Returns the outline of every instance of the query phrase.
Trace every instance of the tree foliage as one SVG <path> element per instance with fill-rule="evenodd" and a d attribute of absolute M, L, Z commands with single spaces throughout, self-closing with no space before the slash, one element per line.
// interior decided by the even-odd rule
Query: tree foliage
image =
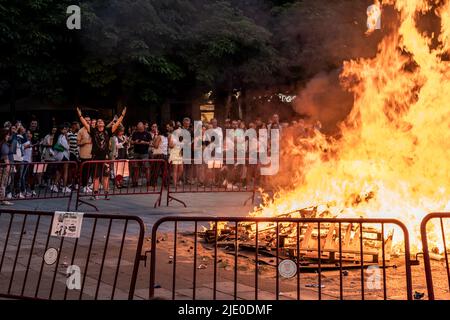
<path fill-rule="evenodd" d="M 15 1 L 5 1 L 1 0 L 0 5 L 0 77 L 3 91 L 14 90 L 25 90 L 41 96 L 53 97 L 62 90 L 61 78 L 65 72 L 65 66 L 70 59 L 67 50 L 70 46 L 70 38 L 66 29 L 60 27 L 65 24 L 66 18 L 65 14 L 68 1 L 41 0 Z"/>
<path fill-rule="evenodd" d="M 234 88 L 264 88 L 272 85 L 289 84 L 312 75 L 325 65 L 335 67 L 344 56 L 341 44 L 363 32 L 355 27 L 349 13 L 339 18 L 332 16 L 334 12 L 346 12 L 353 7 L 365 15 L 365 2 L 350 0 L 335 1 L 289 0 L 80 0 L 82 23 L 82 30 L 67 30 L 66 25 L 66 8 L 74 1 L 62 0 L 28 0 L 14 1 L 0 0 L 0 99 L 4 100 L 29 95 L 83 102 L 100 101 L 112 104 L 123 102 L 137 105 L 160 104 L 172 97 L 190 94 L 194 96 L 206 90 L 214 90 L 230 94 Z M 329 33 L 329 20 L 336 20 L 347 27 L 335 29 L 338 37 L 325 39 Z"/>

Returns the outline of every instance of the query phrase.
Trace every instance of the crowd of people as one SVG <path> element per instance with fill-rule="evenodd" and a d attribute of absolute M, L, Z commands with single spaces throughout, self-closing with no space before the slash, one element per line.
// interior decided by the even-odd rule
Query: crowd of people
<path fill-rule="evenodd" d="M 184 187 L 188 185 L 198 185 L 202 187 L 221 187 L 232 190 L 238 188 L 247 187 L 255 183 L 258 178 L 258 164 L 228 164 L 221 161 L 212 161 L 202 164 L 186 164 L 183 160 L 183 142 L 174 138 L 177 131 L 188 130 L 193 138 L 193 124 L 190 118 L 184 118 L 181 122 L 171 121 L 161 127 L 157 124 L 144 121 L 125 127 L 123 121 L 126 114 L 126 108 L 109 122 L 103 119 L 95 119 L 85 114 L 77 107 L 78 118 L 72 122 L 53 126 L 49 132 L 41 133 L 37 120 L 32 120 L 27 126 L 18 120 L 16 123 L 6 122 L 0 132 L 0 162 L 7 165 L 0 166 L 0 205 L 13 205 L 9 200 L 36 196 L 36 186 L 49 188 L 50 192 L 70 193 L 75 188 L 81 187 L 83 193 L 91 193 L 96 200 L 101 187 L 107 195 L 111 176 L 113 176 L 117 187 L 122 187 L 124 182 L 120 175 L 112 175 L 107 163 L 99 163 L 93 172 L 82 172 L 79 179 L 74 179 L 76 173 L 67 165 L 59 165 L 51 174 L 51 180 L 47 171 L 37 174 L 27 164 L 34 162 L 62 163 L 70 161 L 81 163 L 92 160 L 101 161 L 107 160 L 146 159 L 165 159 L 170 165 L 170 177 L 169 184 L 174 188 Z M 223 139 L 224 153 L 229 137 L 225 135 L 225 130 L 232 129 L 236 136 L 248 129 L 270 129 L 279 129 L 281 134 L 286 128 L 298 126 L 301 121 L 281 122 L 279 115 L 273 114 L 266 123 L 260 117 L 248 123 L 241 120 L 226 119 L 221 127 L 216 119 L 202 122 L 202 149 L 215 139 L 205 136 L 208 129 L 216 130 Z M 139 182 L 136 169 L 127 183 L 135 185 Z"/>

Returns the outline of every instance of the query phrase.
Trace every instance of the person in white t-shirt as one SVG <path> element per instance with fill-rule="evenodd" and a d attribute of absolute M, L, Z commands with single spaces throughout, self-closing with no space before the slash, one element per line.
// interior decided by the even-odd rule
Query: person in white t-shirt
<path fill-rule="evenodd" d="M 27 164 L 32 162 L 33 148 L 32 141 L 31 143 L 32 133 L 29 131 L 27 131 L 26 136 L 27 140 L 26 141 L 23 145 L 23 162 L 27 163 Z"/>
<path fill-rule="evenodd" d="M 26 136 L 26 131 L 23 126 L 19 125 L 17 128 L 17 133 L 16 137 L 17 141 L 16 147 L 16 151 L 13 155 L 14 163 L 17 163 L 16 169 L 18 172 L 18 179 L 19 177 L 18 183 L 19 191 L 18 198 L 25 199 L 24 193 L 25 187 L 25 181 L 24 176 L 25 178 L 27 166 L 25 166 L 24 161 L 24 146 L 27 141 Z M 16 185 L 13 182 L 12 186 Z"/>
<path fill-rule="evenodd" d="M 52 148 L 54 161 L 61 162 L 65 162 L 69 161 L 70 157 L 69 152 L 70 147 L 67 138 L 68 129 L 68 125 L 63 124 L 59 126 L 59 128 L 55 135 L 53 139 L 53 143 Z M 56 164 L 56 177 L 50 191 L 58 193 L 59 192 L 58 185 L 62 175 L 62 193 L 70 193 L 71 189 L 67 185 L 68 175 L 68 171 L 69 167 L 68 164 Z"/>
<path fill-rule="evenodd" d="M 30 163 L 32 162 L 32 158 L 33 148 L 31 141 L 32 135 L 29 130 L 24 136 L 24 142 L 22 145 L 22 163 L 20 173 L 20 189 L 19 198 L 24 198 L 31 195 L 26 193 L 28 183 L 27 178 L 29 174 Z"/>
<path fill-rule="evenodd" d="M 208 184 L 215 185 L 219 185 L 220 177 L 220 172 L 223 166 L 223 154 L 221 159 L 217 159 L 213 158 L 212 160 L 208 161 L 206 173 Z M 214 158 L 216 155 L 214 151 L 223 152 L 223 145 L 222 147 L 224 137 L 224 133 L 221 127 L 218 126 L 217 119 L 213 118 L 210 122 L 211 122 L 211 128 L 217 135 L 219 141 L 215 141 L 216 137 L 211 137 L 206 133 L 204 139 L 207 145 L 214 142 L 217 147 L 218 148 L 214 148 L 212 155 Z"/>

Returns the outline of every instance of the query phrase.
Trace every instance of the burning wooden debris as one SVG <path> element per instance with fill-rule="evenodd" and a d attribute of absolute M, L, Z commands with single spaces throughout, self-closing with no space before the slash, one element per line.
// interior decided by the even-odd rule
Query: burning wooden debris
<path fill-rule="evenodd" d="M 235 223 L 217 223 L 217 246 L 234 252 L 236 242 L 239 250 L 239 255 L 245 256 L 245 252 L 252 252 L 248 257 L 254 259 L 254 253 L 258 249 L 259 261 L 272 261 L 276 255 L 277 241 L 279 250 L 278 255 L 280 259 L 288 259 L 297 260 L 298 256 L 302 265 L 308 265 L 312 263 L 317 263 L 320 257 L 320 263 L 337 265 L 342 258 L 343 263 L 352 264 L 361 263 L 361 245 L 363 254 L 363 260 L 366 265 L 382 263 L 383 247 L 383 237 L 379 229 L 362 225 L 362 231 L 359 223 L 341 223 L 341 231 L 338 223 L 320 223 L 320 234 L 318 223 L 298 223 L 284 222 L 274 223 L 258 222 L 258 233 L 255 221 L 237 224 L 237 231 Z M 216 240 L 216 224 L 212 223 L 209 229 L 205 229 L 200 235 L 208 244 L 214 244 Z M 384 239 L 384 253 L 385 261 L 391 261 L 393 230 Z M 320 240 L 320 256 L 319 254 L 319 238 Z"/>

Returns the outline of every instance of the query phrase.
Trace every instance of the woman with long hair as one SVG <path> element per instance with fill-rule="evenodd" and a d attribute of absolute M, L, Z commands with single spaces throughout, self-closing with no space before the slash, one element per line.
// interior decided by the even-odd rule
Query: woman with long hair
<path fill-rule="evenodd" d="M 129 140 L 125 133 L 125 129 L 122 125 L 117 129 L 117 133 L 113 137 L 111 141 L 111 160 L 124 160 L 128 159 L 128 152 Z M 114 162 L 114 178 L 116 187 L 120 189 L 123 185 L 124 176 L 129 174 L 129 168 L 127 160 L 122 162 Z"/>
<path fill-rule="evenodd" d="M 154 130 L 154 135 L 153 139 L 151 143 L 152 151 L 152 159 L 159 160 L 163 160 L 167 161 L 168 155 L 168 139 L 166 134 L 161 134 L 156 126 L 156 130 Z M 160 162 L 152 163 L 151 170 L 151 185 L 156 188 L 158 178 L 161 177 L 164 179 L 164 173 L 163 166 Z"/>
<path fill-rule="evenodd" d="M 169 157 L 169 164 L 173 180 L 174 187 L 177 188 L 178 184 L 181 184 L 181 180 L 183 173 L 183 163 L 182 148 L 182 144 L 176 137 L 172 132 L 168 137 Z"/>
<path fill-rule="evenodd" d="M 42 150 L 41 155 L 42 153 L 42 161 L 53 161 L 53 150 L 52 152 L 53 140 L 55 135 L 58 129 L 56 126 L 53 126 L 50 131 L 44 138 L 41 144 Z"/>
<path fill-rule="evenodd" d="M 18 197 L 22 199 L 26 197 L 27 180 L 28 164 L 31 160 L 25 158 L 25 151 L 27 151 L 27 157 L 29 154 L 30 142 L 27 136 L 27 130 L 21 125 L 18 129 L 17 140 L 18 138 L 18 148 L 20 148 L 20 158 L 17 159 L 18 166 L 17 167 L 19 174 L 19 193 Z"/>
<path fill-rule="evenodd" d="M 66 136 L 68 132 L 69 126 L 65 124 L 59 125 L 59 127 L 53 139 L 52 150 L 53 148 L 53 155 L 54 161 L 61 162 L 65 162 L 69 161 L 70 157 L 69 151 L 70 147 Z M 52 192 L 59 192 L 58 185 L 60 181 L 62 175 L 62 193 L 70 193 L 71 189 L 67 185 L 68 176 L 68 172 L 69 164 L 56 164 L 56 173 L 54 183 L 51 188 Z"/>

